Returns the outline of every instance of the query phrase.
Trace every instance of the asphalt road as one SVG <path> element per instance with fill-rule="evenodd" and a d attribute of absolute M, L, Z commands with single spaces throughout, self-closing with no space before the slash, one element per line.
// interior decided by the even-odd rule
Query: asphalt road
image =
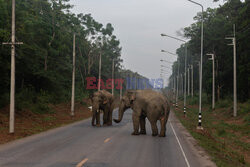
<path fill-rule="evenodd" d="M 205 152 L 199 147 L 197 145 L 195 141 L 187 132 L 171 112 L 167 127 L 166 138 L 154 137 L 151 136 L 151 130 L 149 122 L 147 122 L 147 135 L 133 136 L 130 135 L 132 131 L 132 111 L 129 110 L 125 112 L 124 118 L 120 124 L 113 123 L 113 127 L 94 127 L 90 126 L 90 119 L 73 124 L 65 127 L 59 128 L 0 146 L 0 167 L 82 167 L 80 166 L 89 167 L 190 167 L 215 166 L 213 162 L 211 162 Z M 114 112 L 114 117 L 117 118 L 117 112 Z"/>

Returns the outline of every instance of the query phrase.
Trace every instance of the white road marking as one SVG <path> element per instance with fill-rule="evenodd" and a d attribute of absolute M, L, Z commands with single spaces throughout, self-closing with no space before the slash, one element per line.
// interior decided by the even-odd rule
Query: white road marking
<path fill-rule="evenodd" d="M 186 163 L 188 167 L 190 167 L 190 165 L 188 161 L 184 151 L 177 136 L 175 131 L 173 127 L 171 122 L 170 121 L 170 125 L 173 131 L 177 141 L 181 150 L 184 157 Z"/>
<path fill-rule="evenodd" d="M 111 140 L 110 139 L 110 138 L 108 138 L 103 142 L 106 143 Z"/>
<path fill-rule="evenodd" d="M 89 160 L 86 158 L 83 160 L 79 163 L 78 163 L 76 167 L 81 167 Z"/>

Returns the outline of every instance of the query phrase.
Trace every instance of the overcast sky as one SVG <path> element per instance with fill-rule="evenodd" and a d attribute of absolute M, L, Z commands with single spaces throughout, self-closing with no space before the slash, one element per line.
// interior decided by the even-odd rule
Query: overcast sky
<path fill-rule="evenodd" d="M 170 39 L 161 37 L 160 34 L 165 33 L 171 35 L 176 36 L 176 32 L 182 28 L 189 26 L 193 22 L 193 18 L 201 9 L 200 7 L 191 3 L 186 0 L 71 0 L 70 3 L 74 5 L 72 12 L 77 13 L 85 13 L 83 14 L 91 13 L 95 20 L 105 25 L 110 22 L 115 29 L 114 33 L 121 42 L 122 50 L 122 57 L 124 61 L 123 65 L 127 68 L 139 73 L 149 78 L 160 78 L 160 65 L 162 64 L 159 59 L 166 59 L 169 61 L 174 61 L 175 57 L 159 52 L 163 49 L 173 52 L 180 46 L 180 42 Z M 205 9 L 208 7 L 216 7 L 220 4 L 211 2 L 214 0 L 196 0 L 204 5 Z"/>

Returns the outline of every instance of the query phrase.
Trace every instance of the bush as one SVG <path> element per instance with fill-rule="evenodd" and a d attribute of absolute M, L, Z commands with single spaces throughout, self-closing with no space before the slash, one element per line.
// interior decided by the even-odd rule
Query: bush
<path fill-rule="evenodd" d="M 227 98 L 222 100 L 221 100 L 216 103 L 216 108 L 222 108 L 231 107 L 233 105 L 233 101 L 231 99 Z"/>
<path fill-rule="evenodd" d="M 190 97 L 186 100 L 189 102 L 187 103 L 191 105 L 195 105 L 199 104 L 199 96 L 193 96 L 195 97 Z"/>
<path fill-rule="evenodd" d="M 36 93 L 32 87 L 28 88 L 24 88 L 19 92 L 16 95 L 16 109 L 20 111 L 27 109 L 31 110 L 32 112 L 39 113 L 44 113 L 49 111 L 50 109 L 48 105 L 52 98 L 51 97 L 47 92 L 43 91 Z"/>
<path fill-rule="evenodd" d="M 250 113 L 250 100 L 248 100 L 248 101 L 244 103 L 240 103 L 238 106 L 238 113 L 241 114 L 245 114 Z"/>
<path fill-rule="evenodd" d="M 6 94 L 2 94 L 0 97 L 0 108 L 5 107 L 8 103 L 9 105 L 9 102 L 10 98 L 9 93 L 4 93 Z"/>

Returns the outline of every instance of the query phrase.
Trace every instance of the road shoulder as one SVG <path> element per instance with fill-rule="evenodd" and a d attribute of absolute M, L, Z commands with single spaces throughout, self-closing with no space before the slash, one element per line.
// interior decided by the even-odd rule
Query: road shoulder
<path fill-rule="evenodd" d="M 170 121 L 174 126 L 175 130 L 177 133 L 177 135 L 181 140 L 182 145 L 184 146 L 184 151 L 189 149 L 185 149 L 187 147 L 192 151 L 187 152 L 186 151 L 187 155 L 192 154 L 198 159 L 201 166 L 208 167 L 216 167 L 216 165 L 211 159 L 211 158 L 202 147 L 200 147 L 198 143 L 187 130 L 181 123 L 175 115 L 175 113 L 173 112 L 171 112 L 170 117 Z"/>

